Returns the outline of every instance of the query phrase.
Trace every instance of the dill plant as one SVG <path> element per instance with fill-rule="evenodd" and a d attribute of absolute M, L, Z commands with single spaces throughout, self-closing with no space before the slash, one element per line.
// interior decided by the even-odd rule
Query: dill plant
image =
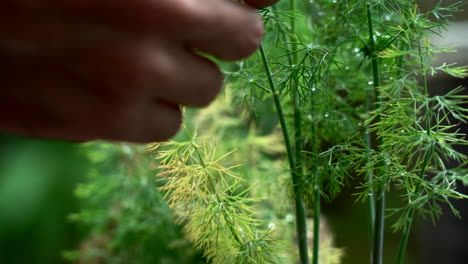
<path fill-rule="evenodd" d="M 466 155 L 455 150 L 453 145 L 466 145 L 466 133 L 454 129 L 458 122 L 466 122 L 467 110 L 462 106 L 466 101 L 467 97 L 460 94 L 462 88 L 456 88 L 445 95 L 430 95 L 428 89 L 427 75 L 442 71 L 457 77 L 466 77 L 466 67 L 431 66 L 430 60 L 436 53 L 451 52 L 450 48 L 433 46 L 427 38 L 432 34 L 441 34 L 448 24 L 451 13 L 458 11 L 461 3 L 453 4 L 445 8 L 440 4 L 426 13 L 421 13 L 413 1 L 331 1 L 347 14 L 338 13 L 342 20 L 352 19 L 345 14 L 364 19 L 360 21 L 350 20 L 348 34 L 341 35 L 340 47 L 354 47 L 355 56 L 363 58 L 358 67 L 348 66 L 360 72 L 361 76 L 368 76 L 368 86 L 365 90 L 364 107 L 363 135 L 335 147 L 345 149 L 345 153 L 352 159 L 359 157 L 355 162 L 357 171 L 367 176 L 360 197 L 369 200 L 370 231 L 372 239 L 372 263 L 383 263 L 383 254 L 385 206 L 385 194 L 392 189 L 399 189 L 403 191 L 402 199 L 407 204 L 401 208 L 392 209 L 392 213 L 401 213 L 393 226 L 396 231 L 403 228 L 402 239 L 396 263 L 403 263 L 404 255 L 415 211 L 429 215 L 435 220 L 441 212 L 438 203 L 443 202 L 450 204 L 450 199 L 459 199 L 467 197 L 455 190 L 457 184 L 466 182 L 467 171 L 463 167 L 466 163 Z M 318 6 L 330 11 L 330 1 L 316 1 Z M 461 165 L 454 169 L 448 169 L 445 164 L 452 160 L 457 162 Z M 448 182 L 442 183 L 442 177 Z M 456 209 L 451 206 L 456 215 Z"/>
<path fill-rule="evenodd" d="M 185 138 L 158 145 L 154 148 L 160 176 L 166 183 L 162 189 L 167 192 L 166 198 L 185 228 L 186 233 L 213 263 L 339 263 L 343 252 L 338 249 L 324 251 L 320 236 L 321 204 L 331 202 L 355 176 L 361 184 L 354 187 L 356 199 L 367 201 L 371 264 L 383 264 L 385 218 L 394 215 L 393 230 L 402 236 L 395 263 L 403 263 L 413 221 L 417 214 L 428 215 L 435 221 L 441 213 L 440 203 L 447 203 L 456 215 L 457 211 L 450 203 L 451 199 L 463 199 L 467 196 L 456 191 L 457 185 L 467 183 L 467 156 L 453 147 L 468 144 L 465 132 L 456 129 L 458 123 L 467 121 L 467 97 L 460 94 L 463 89 L 455 87 L 446 94 L 430 94 L 427 75 L 443 72 L 462 79 L 468 75 L 464 65 L 431 65 L 434 54 L 452 51 L 450 47 L 434 47 L 427 38 L 433 34 L 442 34 L 453 12 L 460 10 L 461 4 L 457 3 L 445 7 L 441 4 L 423 14 L 411 0 L 328 0 L 298 1 L 290 0 L 260 11 L 268 31 L 259 52 L 251 58 L 234 64 L 221 63 L 226 76 L 226 89 L 221 97 L 224 103 L 215 105 L 215 110 L 203 110 L 195 124 L 186 126 Z M 394 190 L 401 195 L 402 207 L 386 209 L 386 194 Z M 291 231 L 290 209 L 294 207 L 295 235 Z M 244 166 L 232 165 L 228 160 L 244 160 Z M 451 161 L 459 163 L 457 167 L 449 168 L 446 164 Z M 286 197 L 291 197 L 293 206 L 284 203 Z M 293 245 L 298 253 L 287 255 Z M 280 193 L 283 197 L 283 202 L 276 202 Z M 281 237 L 273 229 L 281 229 Z M 189 111 L 194 120 L 197 116 Z M 335 256 L 323 255 L 330 252 Z"/>
<path fill-rule="evenodd" d="M 92 165 L 87 172 L 87 178 L 78 185 L 75 193 L 80 202 L 80 210 L 70 215 L 69 219 L 80 226 L 83 234 L 83 238 L 78 248 L 64 252 L 63 257 L 72 263 L 113 263 L 117 264 L 132 263 L 152 264 L 173 263 L 206 263 L 206 261 L 187 238 L 182 235 L 181 228 L 175 224 L 171 216 L 171 211 L 164 202 L 162 194 L 153 190 L 159 185 L 154 182 L 154 176 L 152 171 L 147 171 L 151 160 L 144 147 L 124 143 L 118 144 L 112 144 L 101 142 L 83 144 L 80 149 L 86 156 L 88 162 Z"/>
<path fill-rule="evenodd" d="M 254 201 L 246 195 L 248 189 L 242 189 L 242 179 L 235 175 L 232 169 L 238 165 L 225 166 L 222 161 L 232 153 L 226 153 L 220 156 L 216 155 L 216 147 L 206 139 L 198 138 L 192 133 L 187 141 L 171 141 L 160 146 L 159 144 L 150 147 L 150 151 L 157 151 L 157 158 L 161 171 L 158 175 L 167 183 L 159 189 L 165 192 L 169 205 L 176 213 L 179 221 L 183 222 L 186 233 L 196 246 L 204 250 L 206 258 L 214 263 L 276 263 L 278 259 L 274 243 L 274 239 L 270 237 L 270 230 L 261 231 L 257 228 L 258 220 L 253 217 L 254 211 L 249 204 Z"/>

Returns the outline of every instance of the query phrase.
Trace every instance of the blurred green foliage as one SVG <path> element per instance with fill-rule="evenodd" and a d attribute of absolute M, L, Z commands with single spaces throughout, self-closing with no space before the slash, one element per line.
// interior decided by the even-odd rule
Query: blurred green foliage
<path fill-rule="evenodd" d="M 180 228 L 172 219 L 171 212 L 162 200 L 163 195 L 155 189 L 158 187 L 154 177 L 154 172 L 149 169 L 150 157 L 143 146 L 126 144 L 113 144 L 96 142 L 83 145 L 83 147 L 92 166 L 88 172 L 87 180 L 78 186 L 76 193 L 82 204 L 82 209 L 77 213 L 71 215 L 70 219 L 78 223 L 85 228 L 87 235 L 76 250 L 65 252 L 65 258 L 82 263 L 114 263 L 118 264 L 131 263 L 151 264 L 190 263 L 205 263 L 200 255 L 182 235 Z"/>
<path fill-rule="evenodd" d="M 149 171 L 149 156 L 144 147 L 124 144 L 95 143 L 79 144 L 54 141 L 28 139 L 9 136 L 1 136 L 0 144 L 0 263 L 33 264 L 75 263 L 206 263 L 203 259 L 187 240 L 183 238 L 179 227 L 174 223 L 169 210 L 162 200 L 162 195 L 156 190 L 157 185 L 154 179 L 154 172 Z"/>
<path fill-rule="evenodd" d="M 66 220 L 67 215 L 78 209 L 77 201 L 73 196 L 73 190 L 77 181 L 81 180 L 88 163 L 86 162 L 77 144 L 56 141 L 38 140 L 2 135 L 0 139 L 0 263 L 26 263 L 43 264 L 61 263 L 60 250 L 67 248 L 74 248 L 80 235 L 76 226 Z"/>

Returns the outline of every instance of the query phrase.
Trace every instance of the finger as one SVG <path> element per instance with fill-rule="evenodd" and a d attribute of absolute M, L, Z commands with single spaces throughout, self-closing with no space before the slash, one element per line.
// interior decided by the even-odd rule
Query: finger
<path fill-rule="evenodd" d="M 3 56 L 0 64 L 2 84 L 2 95 L 0 101 L 2 130 L 20 135 L 47 138 L 53 138 L 78 141 L 94 139 L 92 124 L 99 124 L 95 119 L 98 107 L 102 104 L 102 100 L 82 87 L 78 83 L 64 75 L 55 59 L 37 56 Z M 69 124 L 79 124 L 79 127 L 70 128 Z"/>
<path fill-rule="evenodd" d="M 165 80 L 165 83 L 161 83 L 161 89 L 155 89 L 154 95 L 165 100 L 186 106 L 193 107 L 203 107 L 210 104 L 220 92 L 224 84 L 224 78 L 221 72 L 215 63 L 186 49 L 176 47 L 171 52 L 176 72 L 172 74 L 175 78 Z"/>
<path fill-rule="evenodd" d="M 45 15 L 80 18 L 84 20 L 104 22 L 121 26 L 127 26 L 135 29 L 139 27 L 146 26 L 161 28 L 167 28 L 167 19 L 181 18 L 181 14 L 196 4 L 200 4 L 205 0 L 101 0 L 65 0 L 6 0 L 4 12 L 0 9 L 0 14 L 7 12 L 16 11 L 33 13 Z"/>
<path fill-rule="evenodd" d="M 88 21 L 78 20 L 56 16 L 39 14 L 32 12 L 21 12 L 17 11 L 3 14 L 0 14 L 0 49 L 13 54 L 37 54 L 43 52 L 59 52 L 62 50 L 70 50 L 76 47 L 91 45 L 101 42 L 112 42 L 127 36 L 124 34 L 104 25 L 97 24 L 93 24 Z"/>
<path fill-rule="evenodd" d="M 171 103 L 194 107 L 204 106 L 212 101 L 223 85 L 223 76 L 215 64 L 186 50 L 182 47 L 173 45 L 162 40 L 156 41 L 141 41 L 136 40 L 126 43 L 119 43 L 109 44 L 75 53 L 73 57 L 64 59 L 65 68 L 88 85 L 105 94 L 106 99 L 117 104 L 139 101 L 142 97 L 149 98 L 160 98 Z"/>
<path fill-rule="evenodd" d="M 141 143 L 157 142 L 167 140 L 176 135 L 180 128 L 182 121 L 182 114 L 179 106 L 159 100 L 147 100 L 136 104 L 124 107 L 107 109 L 107 116 L 112 116 L 111 119 L 104 120 L 104 125 L 98 133 L 100 139 L 120 141 L 127 141 Z"/>
<path fill-rule="evenodd" d="M 263 26 L 260 18 L 254 10 L 231 0 L 135 0 L 131 1 L 125 0 L 71 0 L 67 1 L 59 0 L 21 0 L 27 2 L 31 9 L 65 17 L 69 16 L 86 21 L 117 27 L 121 31 L 126 31 L 134 33 L 152 35 L 156 33 L 168 35 L 176 41 L 184 41 L 192 48 L 207 52 L 226 60 L 237 60 L 249 56 L 258 48 L 263 32 Z"/>
<path fill-rule="evenodd" d="M 260 16 L 254 11 L 238 3 L 231 1 L 216 1 L 210 1 L 209 8 L 203 9 L 197 17 L 197 21 L 194 22 L 196 26 L 192 31 L 183 35 L 189 46 L 211 54 L 221 59 L 228 60 L 238 60 L 249 56 L 258 49 L 263 33 L 263 25 Z"/>
<path fill-rule="evenodd" d="M 36 63 L 32 63 L 20 71 L 10 69 L 8 73 L 10 77 L 2 76 L 4 81 L 4 89 L 0 98 L 0 131 L 31 137 L 48 138 L 77 141 L 86 141 L 100 139 L 139 142 L 159 141 L 168 139 L 176 134 L 182 121 L 179 106 L 150 98 L 141 98 L 141 102 L 136 102 L 124 104 L 108 104 L 105 98 L 98 97 L 89 91 L 88 87 L 83 87 L 72 79 L 61 78 L 64 74 L 56 75 L 57 70 L 48 70 L 49 65 L 43 65 L 39 70 Z M 26 79 L 19 79 L 22 74 L 29 77 Z M 30 70 L 36 67 L 36 71 Z"/>
<path fill-rule="evenodd" d="M 2 132 L 12 133 L 18 135 L 30 137 L 55 139 L 68 140 L 82 142 L 101 139 L 103 140 L 126 141 L 140 143 L 156 142 L 167 140 L 176 135 L 182 123 L 182 115 L 178 106 L 160 102 L 159 103 L 147 104 L 147 107 L 122 108 L 118 109 L 114 108 L 103 108 L 90 115 L 84 115 L 80 118 L 76 119 L 69 118 L 64 121 L 56 118 L 48 112 L 26 105 L 27 107 L 17 111 L 10 109 L 0 112 L 0 128 Z"/>

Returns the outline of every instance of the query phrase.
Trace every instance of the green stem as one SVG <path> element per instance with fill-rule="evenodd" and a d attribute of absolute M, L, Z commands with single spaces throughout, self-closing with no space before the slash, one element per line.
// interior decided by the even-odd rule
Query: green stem
<path fill-rule="evenodd" d="M 373 243 L 372 264 L 383 264 L 383 255 L 384 233 L 384 226 L 385 204 L 386 200 L 385 189 L 383 189 L 380 197 L 376 200 L 375 211 L 375 221 L 374 226 L 375 230 L 374 231 Z"/>
<path fill-rule="evenodd" d="M 299 176 L 296 170 L 297 167 L 287 126 L 284 113 L 272 76 L 268 61 L 267 61 L 263 45 L 260 45 L 260 52 L 267 76 L 271 94 L 272 94 L 277 112 L 285 143 L 293 185 L 295 205 L 296 223 L 296 228 L 299 250 L 301 264 L 308 264 L 307 230 L 306 223 L 305 205 L 300 192 L 299 180 Z"/>
<path fill-rule="evenodd" d="M 412 225 L 414 217 L 414 207 L 411 207 L 408 215 L 408 219 L 404 228 L 399 248 L 397 259 L 397 264 L 404 264 L 404 258 L 407 246 Z M 434 145 L 431 145 L 426 151 L 424 157 L 423 163 L 419 175 L 419 179 L 423 179 L 425 174 L 434 150 Z M 418 184 L 415 191 L 415 196 L 419 198 L 422 186 L 423 185 Z"/>
<path fill-rule="evenodd" d="M 234 224 L 229 216 L 226 212 L 225 210 L 221 210 L 222 214 L 233 237 L 239 245 L 243 245 L 244 243 L 242 240 L 241 236 L 236 232 L 234 228 Z M 211 175 L 208 174 L 208 182 L 214 193 L 216 197 L 218 205 L 223 203 L 223 201 L 219 195 L 219 192 L 218 192 L 215 184 L 211 176 Z M 195 144 L 193 144 L 193 148 L 194 146 L 199 161 L 203 168 L 206 169 L 207 167 L 200 153 L 198 146 Z"/>
<path fill-rule="evenodd" d="M 385 186 L 383 186 L 376 190 L 377 198 L 375 202 L 375 218 L 373 236 L 371 264 L 382 264 L 383 262 L 384 227 L 385 206 L 386 196 L 386 190 Z M 371 56 L 373 77 L 374 99 L 374 109 L 377 108 L 380 103 L 380 95 L 378 89 L 381 85 L 379 65 L 379 59 L 376 51 L 373 27 L 371 9 L 370 5 L 367 5 L 367 10 L 369 34 L 369 47 L 371 52 Z M 373 148 L 374 150 L 379 151 L 380 147 L 383 143 L 383 139 L 374 133 L 371 137 L 371 142 L 372 140 L 377 143 Z M 378 165 L 377 175 L 383 175 L 385 172 L 385 161 L 380 161 Z M 374 121 L 374 124 L 380 122 L 380 115 L 377 115 Z"/>
<path fill-rule="evenodd" d="M 314 189 L 314 221 L 313 226 L 314 224 L 313 231 L 314 238 L 313 243 L 313 258 L 312 263 L 314 264 L 318 264 L 319 262 L 320 237 L 320 225 L 321 203 L 321 195 L 319 189 L 320 188 L 317 184 Z"/>
<path fill-rule="evenodd" d="M 294 149 L 295 159 L 296 165 L 294 169 L 299 177 L 303 176 L 303 155 L 302 151 L 303 147 L 302 124 L 302 114 L 300 108 L 299 95 L 297 83 L 294 77 L 291 81 L 291 92 L 293 101 L 294 121 Z M 295 33 L 295 17 L 291 15 L 290 22 L 291 30 L 290 41 L 292 56 L 292 64 L 295 68 L 298 64 L 297 43 L 296 45 L 297 39 Z M 295 0 L 290 0 L 290 11 L 295 11 Z M 301 195 L 301 190 L 299 190 L 298 194 Z M 300 184 L 298 181 L 299 186 L 300 188 Z"/>
<path fill-rule="evenodd" d="M 291 81 L 291 91 L 293 100 L 294 120 L 294 141 L 295 149 L 296 167 L 296 171 L 301 175 L 303 175 L 303 168 L 302 164 L 303 159 L 302 150 L 303 146 L 302 129 L 302 115 L 300 107 L 298 86 L 296 80 L 293 78 Z M 292 61 L 293 67 L 297 67 L 298 63 L 297 44 L 296 46 L 297 39 L 295 33 L 295 20 L 294 16 L 291 16 L 291 22 L 290 20 L 291 28 L 291 38 L 290 42 L 292 55 Z M 295 10 L 294 4 L 294 0 L 290 0 L 290 10 L 293 11 Z"/>
<path fill-rule="evenodd" d="M 414 207 L 411 207 L 408 215 L 408 219 L 403 232 L 401 240 L 397 257 L 397 264 L 404 264 L 404 258 L 408 242 L 411 229 L 414 219 Z M 428 83 L 425 66 L 424 58 L 420 42 L 422 38 L 422 33 L 419 29 L 417 31 L 419 38 L 417 46 L 418 50 L 418 54 L 420 59 L 423 82 L 424 96 L 428 96 Z M 425 173 L 433 154 L 434 150 L 434 145 L 432 144 L 426 151 L 424 155 L 423 162 L 419 175 L 418 176 L 421 181 L 424 177 Z M 432 112 L 428 104 L 426 104 L 425 114 L 426 124 L 426 132 L 428 137 L 432 134 L 431 127 Z M 421 191 L 422 185 L 419 183 L 416 188 L 415 192 L 415 196 L 418 197 L 421 195 Z"/>
<path fill-rule="evenodd" d="M 294 145 L 295 163 L 294 170 L 296 175 L 295 190 L 295 196 L 302 197 L 302 188 L 301 179 L 304 173 L 303 162 L 303 153 L 302 151 L 303 147 L 302 124 L 302 115 L 300 107 L 298 87 L 295 79 L 293 77 L 291 84 L 291 89 L 293 102 L 294 120 Z M 295 214 L 297 218 L 301 217 L 304 221 L 304 228 L 300 231 L 305 233 L 301 234 L 305 242 L 300 246 L 300 253 L 301 263 L 308 263 L 307 231 L 305 221 L 307 219 L 304 201 L 299 204 L 295 205 L 304 208 L 299 211 L 300 215 Z M 291 29 L 290 41 L 292 56 L 292 65 L 297 68 L 298 62 L 296 26 L 295 16 L 293 14 L 290 18 L 290 31 Z M 289 8 L 291 12 L 296 11 L 295 0 L 290 0 L 289 3 L 290 4 Z M 301 202 L 302 198 L 300 198 Z"/>
<path fill-rule="evenodd" d="M 320 226 L 321 204 L 321 195 L 320 190 L 322 183 L 319 177 L 316 160 L 318 151 L 316 131 L 316 124 L 312 120 L 310 128 L 311 137 L 312 167 L 313 182 L 314 186 L 313 192 L 314 198 L 314 210 L 313 233 L 313 247 L 312 264 L 319 264 L 320 250 Z M 314 113 L 314 94 L 315 93 L 311 92 L 310 99 L 310 112 L 312 116 Z"/>
<path fill-rule="evenodd" d="M 372 241 L 374 236 L 374 232 L 375 212 L 376 211 L 375 206 L 375 195 L 372 190 L 367 198 L 368 206 L 369 226 L 369 230 L 370 240 Z M 366 163 L 369 163 L 371 160 L 371 155 L 372 143 L 371 134 L 369 131 L 369 125 L 367 124 L 364 128 L 364 133 L 363 133 L 366 150 Z M 371 113 L 373 109 L 371 105 L 372 97 L 370 89 L 366 89 L 366 96 L 365 105 L 367 113 Z M 373 170 L 367 170 L 366 175 L 366 181 L 371 183 L 373 176 Z"/>

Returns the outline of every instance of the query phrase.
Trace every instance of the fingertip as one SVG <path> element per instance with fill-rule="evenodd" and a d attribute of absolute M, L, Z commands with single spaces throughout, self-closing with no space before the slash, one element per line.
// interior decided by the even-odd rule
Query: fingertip
<path fill-rule="evenodd" d="M 221 91 L 224 86 L 224 76 L 219 68 L 216 63 L 209 59 L 198 55 L 194 55 L 199 58 L 195 58 L 201 61 L 206 64 L 210 76 L 206 82 L 201 83 L 194 88 L 197 93 L 196 99 L 194 97 L 190 103 L 185 104 L 185 106 L 199 108 L 205 107 L 211 104 L 216 98 Z"/>
<path fill-rule="evenodd" d="M 264 33 L 264 27 L 263 22 L 260 16 L 256 12 L 250 20 L 243 23 L 249 27 L 244 29 L 242 34 L 237 34 L 237 39 L 230 43 L 232 46 L 229 52 L 225 48 L 220 50 L 222 51 L 215 54 L 214 55 L 221 59 L 228 61 L 237 61 L 249 57 L 259 49 Z"/>
<path fill-rule="evenodd" d="M 180 130 L 183 120 L 183 115 L 180 106 L 178 105 L 161 100 L 156 100 L 155 104 L 148 108 L 145 116 L 148 120 L 143 120 L 140 124 L 136 124 L 136 127 L 141 127 L 141 131 L 135 131 L 131 139 L 132 142 L 141 143 L 159 142 L 166 141 L 174 137 Z"/>

